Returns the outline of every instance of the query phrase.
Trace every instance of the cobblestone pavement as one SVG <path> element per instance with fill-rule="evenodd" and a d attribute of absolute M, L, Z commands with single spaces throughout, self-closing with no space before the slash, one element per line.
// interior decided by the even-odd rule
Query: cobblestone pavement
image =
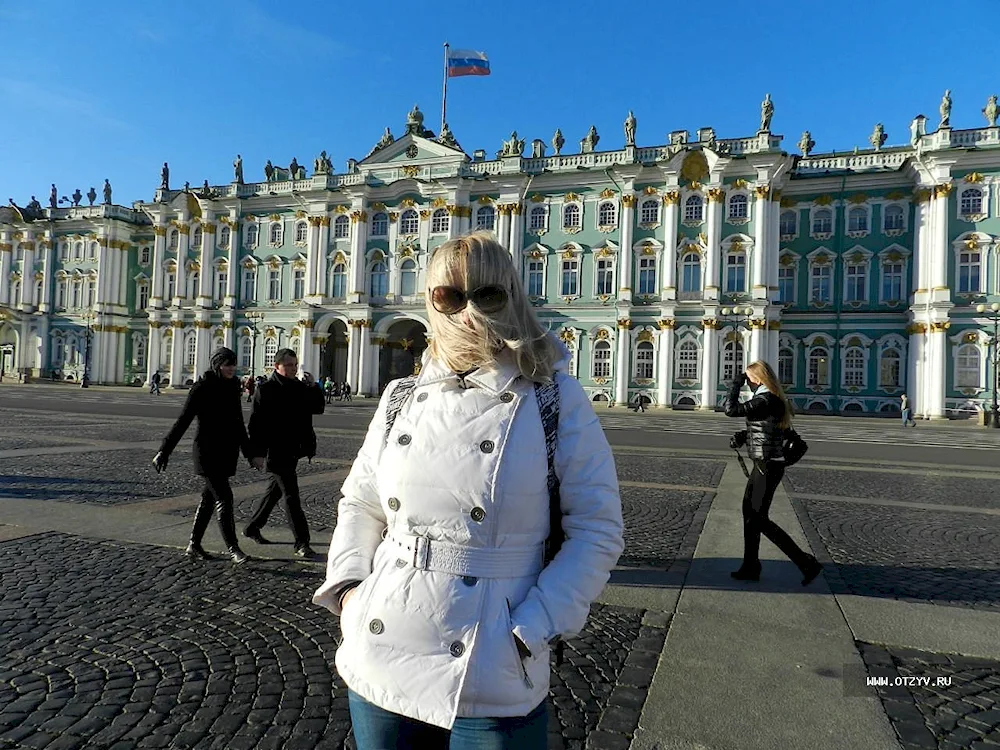
<path fill-rule="evenodd" d="M 904 750 L 994 750 L 1000 747 L 1000 662 L 946 654 L 939 654 L 908 649 L 888 648 L 859 642 L 859 648 L 869 674 L 875 678 L 883 678 L 889 683 L 875 688 Z M 896 685 L 900 677 L 909 684 Z"/>
<path fill-rule="evenodd" d="M 830 469 L 804 471 L 796 469 L 786 473 L 786 484 L 792 492 L 878 499 L 883 499 L 940 505 L 959 505 L 973 507 L 1000 509 L 1000 494 L 997 490 L 997 480 L 984 478 L 964 478 L 959 476 L 913 471 L 907 473 L 862 471 L 841 471 Z"/>
<path fill-rule="evenodd" d="M 631 481 L 704 487 L 714 487 L 718 485 L 725 468 L 725 462 L 711 459 L 695 459 L 639 454 L 615 453 L 615 459 L 619 480 L 624 481 Z"/>
<path fill-rule="evenodd" d="M 824 550 L 836 566 L 823 572 L 834 593 L 851 593 L 860 595 L 914 600 L 1000 611 L 1000 517 L 982 514 L 962 514 L 834 501 L 793 500 L 794 505 L 813 548 Z"/>
<path fill-rule="evenodd" d="M 685 541 L 701 507 L 710 505 L 714 493 L 669 491 L 630 487 L 622 487 L 621 492 L 623 516 L 625 527 L 625 550 L 619 561 L 620 565 L 668 568 L 673 561 L 685 553 L 694 553 L 685 548 Z M 702 517 L 698 531 L 703 523 Z"/>
<path fill-rule="evenodd" d="M 332 668 L 338 634 L 337 619 L 308 601 L 321 576 L 313 566 L 257 561 L 239 569 L 224 563 L 189 563 L 171 549 L 96 541 L 60 534 L 47 534 L 0 543 L 5 563 L 0 570 L 0 748 L 138 748 L 171 747 L 200 749 L 341 748 L 350 730 L 345 687 Z M 565 662 L 552 675 L 550 727 L 552 746 L 580 750 L 589 734 L 589 748 L 627 749 L 665 637 L 667 619 L 632 608 L 595 605 L 582 636 L 567 643 Z"/>
<path fill-rule="evenodd" d="M 0 451 L 29 449 L 36 448 L 47 448 L 76 445 L 79 444 L 74 441 L 65 439 L 55 436 L 50 438 L 39 436 L 3 435 L 0 438 Z"/>

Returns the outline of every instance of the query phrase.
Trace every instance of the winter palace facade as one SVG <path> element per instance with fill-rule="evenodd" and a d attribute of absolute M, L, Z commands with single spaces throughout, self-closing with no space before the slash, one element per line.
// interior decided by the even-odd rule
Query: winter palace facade
<path fill-rule="evenodd" d="M 919 416 L 938 418 L 980 410 L 992 398 L 991 326 L 975 306 L 1000 300 L 1000 135 L 994 106 L 983 129 L 951 129 L 949 100 L 934 131 L 922 116 L 913 120 L 908 145 L 888 148 L 880 124 L 865 151 L 816 155 L 807 132 L 793 155 L 782 150 L 782 136 L 770 133 L 770 99 L 763 104 L 759 131 L 747 138 L 719 139 L 711 128 L 671 132 L 662 146 L 636 146 L 636 119 L 628 116 L 623 147 L 602 151 L 595 128 L 570 149 L 558 130 L 551 144 L 510 137 L 495 156 L 465 153 L 450 132 L 430 133 L 416 107 L 396 138 L 388 128 L 369 156 L 336 174 L 324 152 L 308 169 L 267 165 L 265 182 L 244 182 L 240 160 L 229 185 L 171 187 L 166 165 L 154 200 L 125 207 L 109 201 L 88 206 L 40 207 L 0 209 L 0 361 L 6 376 L 81 380 L 86 366 L 93 384 L 142 384 L 157 370 L 172 387 L 188 385 L 205 369 L 214 346 L 235 348 L 243 372 L 263 373 L 278 347 L 294 348 L 307 371 L 349 381 L 358 394 L 377 395 L 390 379 L 412 373 L 426 344 L 424 277 L 428 257 L 441 242 L 478 227 L 492 230 L 510 250 L 540 317 L 572 352 L 572 370 L 595 400 L 623 403 L 645 398 L 655 406 L 716 409 L 733 374 L 758 357 L 772 362 L 799 409 L 839 413 L 895 411 L 905 390 Z"/>

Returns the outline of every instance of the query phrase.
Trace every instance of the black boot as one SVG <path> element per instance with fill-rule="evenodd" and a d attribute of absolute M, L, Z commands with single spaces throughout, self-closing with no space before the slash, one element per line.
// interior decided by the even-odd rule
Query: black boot
<path fill-rule="evenodd" d="M 249 561 L 250 558 L 238 547 L 231 547 L 229 550 L 229 554 L 233 563 L 237 565 L 241 565 Z"/>
<path fill-rule="evenodd" d="M 731 577 L 737 580 L 748 581 L 759 581 L 762 566 L 759 562 L 755 565 L 744 562 L 739 569 L 730 573 Z"/>
<path fill-rule="evenodd" d="M 200 543 L 191 541 L 185 551 L 186 556 L 195 560 L 210 560 L 214 559 L 213 556 L 208 553 L 202 548 Z"/>
<path fill-rule="evenodd" d="M 803 575 L 802 586 L 807 586 L 819 575 L 822 570 L 822 564 L 813 556 L 808 554 L 806 561 L 799 567 Z"/>

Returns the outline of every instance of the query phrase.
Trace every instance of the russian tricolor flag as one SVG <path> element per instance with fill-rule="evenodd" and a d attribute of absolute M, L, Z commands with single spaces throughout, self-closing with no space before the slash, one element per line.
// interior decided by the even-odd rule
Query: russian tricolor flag
<path fill-rule="evenodd" d="M 447 55 L 447 74 L 449 78 L 454 77 L 474 75 L 483 76 L 490 74 L 489 62 L 485 53 L 477 51 L 449 49 Z"/>

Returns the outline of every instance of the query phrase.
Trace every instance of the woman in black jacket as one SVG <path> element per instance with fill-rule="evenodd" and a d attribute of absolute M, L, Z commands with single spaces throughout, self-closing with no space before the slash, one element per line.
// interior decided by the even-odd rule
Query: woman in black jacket
<path fill-rule="evenodd" d="M 193 454 L 195 473 L 204 479 L 202 498 L 197 510 L 186 555 L 195 559 L 212 559 L 200 544 L 211 518 L 213 506 L 217 509 L 222 536 L 234 563 L 241 564 L 249 559 L 240 549 L 236 534 L 233 506 L 234 500 L 229 480 L 235 474 L 240 450 L 258 471 L 263 467 L 263 459 L 253 459 L 243 419 L 240 383 L 235 377 L 237 354 L 224 346 L 211 356 L 211 370 L 206 371 L 190 390 L 182 412 L 163 442 L 153 461 L 158 472 L 166 469 L 170 455 L 194 419 L 198 418 Z"/>
<path fill-rule="evenodd" d="M 782 448 L 785 431 L 791 427 L 792 408 L 772 368 L 765 361 L 756 361 L 736 377 L 725 399 L 725 414 L 730 417 L 745 417 L 746 431 L 734 435 L 731 444 L 735 449 L 746 443 L 754 467 L 747 482 L 742 505 L 744 528 L 744 553 L 742 566 L 730 575 L 739 580 L 759 581 L 761 569 L 759 554 L 760 535 L 764 535 L 795 563 L 803 574 L 802 585 L 809 585 L 821 571 L 821 566 L 814 556 L 803 551 L 768 515 L 771 502 L 785 472 L 785 459 Z M 740 389 L 748 382 L 754 394 L 750 400 L 740 402 Z"/>

